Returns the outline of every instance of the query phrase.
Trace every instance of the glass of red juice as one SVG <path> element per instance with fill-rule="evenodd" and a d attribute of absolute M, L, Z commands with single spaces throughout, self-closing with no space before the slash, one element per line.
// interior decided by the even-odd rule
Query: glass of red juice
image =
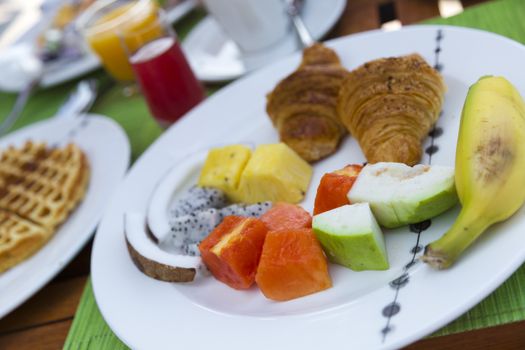
<path fill-rule="evenodd" d="M 121 44 L 125 46 L 132 67 L 141 91 L 144 95 L 151 113 L 162 127 L 166 127 L 176 121 L 204 99 L 204 89 L 194 74 L 179 44 L 173 28 L 166 20 L 164 14 L 160 11 L 158 19 L 161 25 L 157 35 L 153 37 L 141 35 L 140 31 L 131 32 L 121 35 Z M 159 27 L 159 23 L 153 23 L 152 25 Z"/>

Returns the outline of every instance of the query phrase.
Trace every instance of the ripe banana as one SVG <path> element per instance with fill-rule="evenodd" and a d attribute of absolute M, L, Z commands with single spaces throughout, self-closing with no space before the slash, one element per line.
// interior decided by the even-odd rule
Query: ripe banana
<path fill-rule="evenodd" d="M 481 78 L 470 88 L 463 108 L 456 154 L 455 182 L 462 209 L 453 226 L 439 239 L 427 245 L 422 260 L 434 267 L 440 269 L 448 268 L 464 250 L 484 231 L 493 224 L 507 219 L 521 207 L 525 200 L 525 103 L 516 88 L 504 78 L 488 76 Z"/>

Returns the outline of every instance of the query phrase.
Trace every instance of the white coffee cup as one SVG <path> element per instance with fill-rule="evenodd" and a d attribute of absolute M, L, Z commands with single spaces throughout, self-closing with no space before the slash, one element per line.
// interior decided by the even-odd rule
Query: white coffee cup
<path fill-rule="evenodd" d="M 276 44 L 284 38 L 290 29 L 290 21 L 285 9 L 283 0 L 204 0 L 204 3 L 210 13 L 219 24 L 224 31 L 239 47 L 245 53 L 252 53 L 266 49 Z"/>

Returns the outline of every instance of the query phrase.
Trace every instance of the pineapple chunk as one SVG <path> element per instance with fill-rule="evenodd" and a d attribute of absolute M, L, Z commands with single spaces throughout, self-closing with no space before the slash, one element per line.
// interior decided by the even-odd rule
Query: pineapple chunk
<path fill-rule="evenodd" d="M 212 187 L 220 189 L 228 196 L 231 201 L 238 201 L 236 194 L 242 172 L 251 156 L 251 149 L 243 145 L 230 145 L 224 147 L 211 149 L 208 154 L 207 158 L 200 174 L 198 185 L 202 187 Z"/>
<path fill-rule="evenodd" d="M 312 169 L 310 165 L 300 157 L 290 148 L 284 143 L 261 145 L 257 148 L 246 166 L 242 175 L 238 190 L 238 198 L 244 202 L 251 203 L 266 201 L 297 203 L 303 199 L 309 184 L 312 174 Z"/>

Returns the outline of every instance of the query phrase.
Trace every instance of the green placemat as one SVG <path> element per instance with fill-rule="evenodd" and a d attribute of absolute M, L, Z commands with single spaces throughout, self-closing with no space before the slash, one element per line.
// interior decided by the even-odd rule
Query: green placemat
<path fill-rule="evenodd" d="M 525 319 L 525 264 L 508 280 L 492 294 L 471 310 L 447 326 L 438 331 L 433 335 L 443 335 L 506 323 Z M 121 124 L 131 140 L 133 160 L 139 155 L 163 132 L 155 123 L 148 112 L 143 100 L 138 95 L 127 99 L 122 96 L 122 86 L 113 86 L 101 71 L 90 75 L 100 80 L 104 93 L 94 106 L 93 111 L 109 116 Z M 455 17 L 431 20 L 425 23 L 450 24 L 484 29 L 504 35 L 525 44 L 525 0 L 502 0 L 474 7 Z M 65 349 L 126 349 L 104 322 L 95 302 L 90 282 L 88 282 L 80 303 L 65 345 Z M 15 129 L 53 115 L 57 108 L 75 83 L 74 82 L 37 93 L 27 106 L 21 119 L 16 123 Z M 182 38 L 196 22 L 203 17 L 203 12 L 197 11 L 177 25 L 177 31 Z M 0 94 L 0 115 L 6 115 L 14 100 L 14 95 Z"/>

